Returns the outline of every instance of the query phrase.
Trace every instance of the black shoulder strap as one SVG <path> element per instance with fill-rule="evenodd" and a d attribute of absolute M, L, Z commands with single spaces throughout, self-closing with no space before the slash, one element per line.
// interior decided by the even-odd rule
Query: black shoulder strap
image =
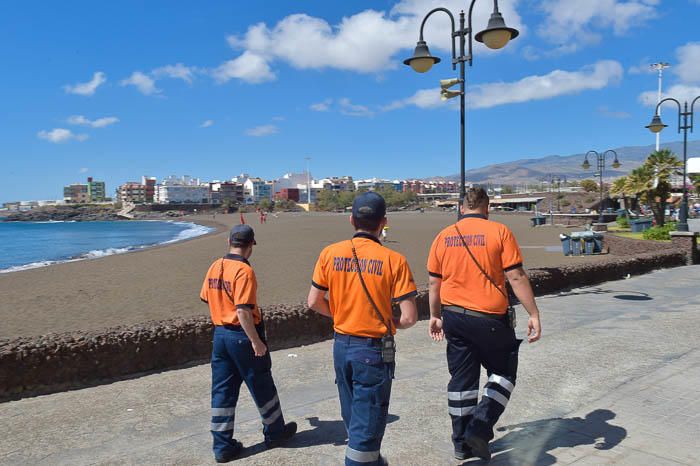
<path fill-rule="evenodd" d="M 390 335 L 392 329 L 391 324 L 387 324 L 378 307 L 370 294 L 368 289 L 363 278 L 360 268 L 359 260 L 357 256 L 354 244 L 351 239 L 353 257 L 358 276 L 364 291 L 376 314 L 379 319 L 387 328 L 387 335 Z"/>
<path fill-rule="evenodd" d="M 465 247 L 471 258 L 477 267 L 480 271 L 495 288 L 509 301 L 509 297 L 496 283 L 476 259 L 461 233 L 456 223 L 454 226 L 464 247 Z"/>
<path fill-rule="evenodd" d="M 220 270 L 220 275 L 219 279 L 221 288 L 234 306 L 236 305 L 232 296 L 228 290 L 226 288 L 223 275 L 224 273 L 224 258 L 221 259 Z"/>

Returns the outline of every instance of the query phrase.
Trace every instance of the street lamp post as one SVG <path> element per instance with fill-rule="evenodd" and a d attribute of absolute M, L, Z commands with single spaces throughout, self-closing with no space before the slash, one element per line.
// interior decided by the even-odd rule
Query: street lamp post
<path fill-rule="evenodd" d="M 465 185 L 465 62 L 472 66 L 472 13 L 476 0 L 472 0 L 468 9 L 467 24 L 465 28 L 465 14 L 462 10 L 459 15 L 459 29 L 455 30 L 455 18 L 451 11 L 443 7 L 436 8 L 428 12 L 421 23 L 419 38 L 412 57 L 404 60 L 404 64 L 409 65 L 415 72 L 424 73 L 430 70 L 433 65 L 440 62 L 440 58 L 431 55 L 428 46 L 424 39 L 424 27 L 429 17 L 437 12 L 443 12 L 447 14 L 451 21 L 452 57 L 452 70 L 456 69 L 457 64 L 459 64 L 459 78 L 441 80 L 441 99 L 445 100 L 459 96 L 460 102 L 460 205 L 464 199 L 466 190 Z M 474 39 L 492 49 L 501 49 L 512 39 L 516 38 L 519 34 L 518 30 L 507 27 L 498 7 L 498 0 L 494 0 L 494 7 L 486 29 L 476 34 Z M 448 89 L 457 84 L 461 85 L 459 91 L 452 91 Z M 459 37 L 459 56 L 456 55 L 456 46 L 455 41 Z M 465 46 L 469 52 L 465 56 Z M 459 207 L 456 212 L 459 218 Z"/>
<path fill-rule="evenodd" d="M 661 102 L 662 96 L 662 89 L 663 73 L 664 69 L 670 67 L 670 64 L 665 62 L 658 62 L 650 65 L 651 69 L 658 72 L 658 82 L 657 103 Z M 660 147 L 660 134 L 656 132 L 656 151 L 659 151 Z"/>
<path fill-rule="evenodd" d="M 604 187 L 603 180 L 603 174 L 605 167 L 607 154 L 610 153 L 614 155 L 614 159 L 612 164 L 612 168 L 619 168 L 621 164 L 619 162 L 617 153 L 613 150 L 608 150 L 602 153 L 592 150 L 591 149 L 585 156 L 582 168 L 586 170 L 590 168 L 590 164 L 587 157 L 592 154 L 596 156 L 598 175 L 599 175 L 600 189 L 599 219 L 597 223 L 604 223 L 603 208 Z"/>
<path fill-rule="evenodd" d="M 557 195 L 557 211 L 561 211 L 560 197 L 561 191 L 561 183 L 564 182 L 564 184 L 567 180 L 566 176 L 560 175 L 548 174 L 547 178 L 550 188 L 550 192 L 552 192 L 552 188 L 556 183 Z"/>
<path fill-rule="evenodd" d="M 309 210 L 310 210 L 311 202 L 311 191 L 310 178 L 309 163 L 311 159 L 311 157 L 307 156 L 303 158 L 306 160 L 307 183 L 306 188 L 307 186 L 307 201 L 309 206 Z"/>
<path fill-rule="evenodd" d="M 669 97 L 662 100 L 657 104 L 654 116 L 650 124 L 645 127 L 654 133 L 660 133 L 667 125 L 662 122 L 659 112 L 662 104 L 668 101 L 676 102 L 678 109 L 678 132 L 683 131 L 684 138 L 683 143 L 683 192 L 678 224 L 675 231 L 689 232 L 688 221 L 688 193 L 686 180 L 687 178 L 687 138 L 688 130 L 693 131 L 694 117 L 694 105 L 700 98 L 700 96 L 696 96 L 690 105 L 690 110 L 687 100 L 682 106 L 679 100 Z"/>

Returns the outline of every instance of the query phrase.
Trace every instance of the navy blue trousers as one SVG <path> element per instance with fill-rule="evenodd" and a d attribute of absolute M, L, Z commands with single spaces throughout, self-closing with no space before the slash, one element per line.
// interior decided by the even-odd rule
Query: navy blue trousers
<path fill-rule="evenodd" d="M 345 454 L 345 465 L 350 466 L 360 466 L 381 465 L 380 448 L 387 420 L 392 381 L 395 367 L 395 363 L 387 364 L 382 362 L 380 340 L 336 334 L 334 345 L 334 364 L 341 407 L 341 413 L 348 435 L 348 443 Z"/>
<path fill-rule="evenodd" d="M 448 409 L 452 422 L 453 433 L 452 438 L 455 448 L 460 451 L 466 451 L 465 438 L 469 436 L 477 436 L 487 441 L 493 439 L 493 427 L 506 408 L 516 382 L 519 346 L 522 340 L 516 339 L 514 330 L 509 327 L 505 319 L 501 320 L 469 316 L 445 310 L 442 314 L 444 331 L 447 341 L 447 361 L 451 378 L 448 384 Z M 482 366 L 487 370 L 488 377 L 480 403 L 478 399 L 480 371 Z"/>
<path fill-rule="evenodd" d="M 215 456 L 223 456 L 231 452 L 235 445 L 233 439 L 235 410 L 239 396 L 241 385 L 244 381 L 260 413 L 263 426 L 263 432 L 266 440 L 272 440 L 283 431 L 284 423 L 281 406 L 271 372 L 271 359 L 269 353 L 262 357 L 255 357 L 249 338 L 241 328 L 216 326 L 214 330 L 213 346 L 211 362 L 212 376 L 211 403 L 211 430 L 213 438 L 213 448 Z M 258 333 L 262 335 L 262 329 L 258 327 Z"/>

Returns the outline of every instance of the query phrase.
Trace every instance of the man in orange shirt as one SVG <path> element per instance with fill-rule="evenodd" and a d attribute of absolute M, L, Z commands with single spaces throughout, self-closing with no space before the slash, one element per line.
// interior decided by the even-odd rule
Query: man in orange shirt
<path fill-rule="evenodd" d="M 529 314 L 527 335 L 529 342 L 536 342 L 541 336 L 539 313 L 528 277 L 524 271 L 520 249 L 510 229 L 502 224 L 488 220 L 489 197 L 483 188 L 470 188 L 465 196 L 461 220 L 441 231 L 433 242 L 428 258 L 430 319 L 429 334 L 436 341 L 447 338 L 447 361 L 451 379 L 448 384 L 448 409 L 452 422 L 453 431 L 452 438 L 457 460 L 474 456 L 490 460 L 488 443 L 493 437 L 493 427 L 504 411 L 515 385 L 520 341 L 515 338 L 514 322 L 509 319 L 510 310 L 505 283 L 507 278 L 514 293 Z M 481 366 L 485 367 L 489 376 L 480 403 L 477 402 Z"/>
<path fill-rule="evenodd" d="M 381 465 L 386 463 L 379 453 L 386 424 L 392 381 L 395 369 L 393 336 L 397 328 L 404 329 L 413 326 L 417 320 L 416 287 L 405 257 L 383 246 L 379 240 L 380 233 L 387 222 L 385 201 L 379 194 L 369 192 L 358 195 L 354 201 L 350 221 L 356 231 L 352 239 L 330 245 L 322 251 L 316 264 L 308 300 L 309 307 L 318 313 L 332 318 L 335 331 L 334 364 L 341 407 L 341 413 L 349 438 L 345 454 L 345 465 Z M 392 303 L 398 303 L 401 313 L 399 319 L 392 316 Z"/>
<path fill-rule="evenodd" d="M 248 260 L 256 243 L 253 230 L 249 225 L 236 225 L 231 231 L 229 238 L 229 253 L 211 265 L 204 280 L 200 295 L 201 300 L 208 303 L 214 328 L 213 348 L 211 361 L 212 375 L 211 405 L 212 413 L 211 428 L 215 458 L 218 463 L 230 462 L 240 454 L 242 447 L 241 443 L 233 438 L 235 410 L 241 385 L 245 382 L 261 415 L 266 448 L 273 448 L 281 445 L 296 433 L 297 425 L 293 422 L 285 424 L 280 403 L 271 372 L 271 360 L 267 348 L 261 312 L 257 305 L 257 283 L 255 274 Z"/>

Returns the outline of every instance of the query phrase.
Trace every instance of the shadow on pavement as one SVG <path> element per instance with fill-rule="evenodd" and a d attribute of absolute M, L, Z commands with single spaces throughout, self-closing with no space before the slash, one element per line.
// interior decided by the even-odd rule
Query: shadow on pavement
<path fill-rule="evenodd" d="M 489 465 L 519 465 L 546 466 L 556 464 L 558 459 L 552 451 L 561 448 L 572 448 L 584 445 L 590 445 L 599 450 L 610 450 L 622 442 L 627 437 L 627 431 L 622 427 L 607 423 L 616 417 L 615 413 L 607 409 L 598 409 L 587 414 L 585 418 L 554 418 L 501 427 L 497 431 L 509 431 L 504 436 L 491 443 L 490 447 L 493 457 Z M 476 457 L 462 464 L 467 465 L 486 464 Z"/>
<path fill-rule="evenodd" d="M 645 293 L 641 293 L 637 295 L 633 294 L 615 295 L 614 298 L 622 300 L 635 301 L 644 301 L 653 300 L 653 298 L 649 296 Z"/>
<path fill-rule="evenodd" d="M 305 418 L 313 429 L 301 430 L 282 448 L 288 448 L 290 449 L 324 445 L 342 446 L 346 444 L 347 436 L 344 424 L 342 420 L 333 420 L 327 421 L 314 417 Z M 253 456 L 265 450 L 264 442 L 263 442 L 244 448 L 240 458 L 244 458 Z M 399 416 L 389 414 L 387 418 L 387 425 L 399 420 Z M 303 423 L 299 427 L 299 429 L 304 429 Z"/>
<path fill-rule="evenodd" d="M 618 293 L 624 293 L 613 296 L 614 298 L 623 300 L 636 301 L 646 301 L 655 299 L 646 293 L 635 291 L 606 290 L 597 287 L 595 288 L 590 288 L 568 291 L 536 298 L 539 300 L 544 299 L 550 299 L 564 297 L 584 295 L 602 295 Z"/>

